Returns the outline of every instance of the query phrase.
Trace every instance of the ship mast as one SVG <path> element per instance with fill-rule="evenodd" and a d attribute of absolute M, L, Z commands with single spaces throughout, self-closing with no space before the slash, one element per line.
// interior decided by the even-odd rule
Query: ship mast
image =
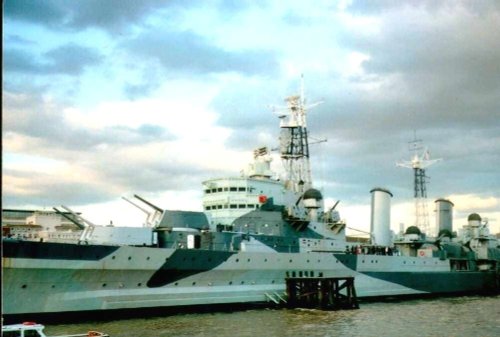
<path fill-rule="evenodd" d="M 397 163 L 397 166 L 414 169 L 414 187 L 415 209 L 415 225 L 428 235 L 432 235 L 436 233 L 431 233 L 427 203 L 427 192 L 426 185 L 428 177 L 426 174 L 426 168 L 435 163 L 441 160 L 441 158 L 431 160 L 427 148 L 424 149 L 422 145 L 422 140 L 418 140 L 415 135 L 414 140 L 410 144 L 410 150 L 415 153 L 410 161 L 402 161 Z"/>
<path fill-rule="evenodd" d="M 302 193 L 312 187 L 312 183 L 309 156 L 309 146 L 307 126 L 306 120 L 307 110 L 321 103 L 319 102 L 306 106 L 305 103 L 303 81 L 302 75 L 300 95 L 296 95 L 290 96 L 285 99 L 286 104 L 286 112 L 279 116 L 281 132 L 280 133 L 280 154 L 286 173 L 286 187 L 294 191 Z"/>

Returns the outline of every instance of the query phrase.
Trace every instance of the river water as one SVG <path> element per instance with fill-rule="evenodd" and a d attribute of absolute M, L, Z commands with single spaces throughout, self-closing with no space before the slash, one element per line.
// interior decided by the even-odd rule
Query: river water
<path fill-rule="evenodd" d="M 420 336 L 451 336 L 500 337 L 500 296 L 486 297 L 463 297 L 413 300 L 393 302 L 361 303 L 360 310 L 326 311 L 303 309 L 259 309 L 231 312 L 226 312 L 179 314 L 169 316 L 79 323 L 75 324 L 46 325 L 45 331 L 49 336 L 85 332 L 89 330 L 96 330 L 108 333 L 112 337 L 166 337 L 181 336 L 185 337 L 204 336 L 230 337 L 299 336 L 381 336 L 385 337 Z"/>

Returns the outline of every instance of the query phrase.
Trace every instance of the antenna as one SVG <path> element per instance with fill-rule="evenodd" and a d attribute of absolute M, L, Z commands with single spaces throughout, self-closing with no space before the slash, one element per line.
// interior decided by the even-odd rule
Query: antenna
<path fill-rule="evenodd" d="M 435 163 L 442 160 L 441 158 L 437 159 L 430 159 L 430 155 L 428 149 L 422 146 L 422 140 L 417 139 L 416 134 L 416 130 L 414 130 L 414 140 L 409 143 L 410 151 L 414 153 L 412 159 L 409 161 L 401 161 L 395 164 L 400 167 L 411 168 L 414 172 L 414 187 L 415 209 L 415 226 L 421 228 L 427 235 L 431 235 L 431 231 L 429 221 L 429 217 L 427 205 L 427 193 L 426 184 L 429 178 L 426 174 L 426 168 Z M 432 234 L 435 234 L 435 229 L 433 229 Z"/>

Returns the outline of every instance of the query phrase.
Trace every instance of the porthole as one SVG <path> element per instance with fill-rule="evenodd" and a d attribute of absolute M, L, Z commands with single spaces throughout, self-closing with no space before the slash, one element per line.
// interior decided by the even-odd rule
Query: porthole
<path fill-rule="evenodd" d="M 142 283 L 138 283 L 137 286 L 140 287 L 142 286 Z"/>
<path fill-rule="evenodd" d="M 150 257 L 148 255 L 147 260 L 150 260 Z"/>
<path fill-rule="evenodd" d="M 196 282 L 193 282 L 192 284 L 193 286 L 196 285 Z"/>
<path fill-rule="evenodd" d="M 265 262 L 269 261 L 266 259 L 268 258 L 264 259 L 264 263 Z"/>
<path fill-rule="evenodd" d="M 178 286 L 178 282 L 175 282 L 174 285 L 177 286 Z"/>
<path fill-rule="evenodd" d="M 275 280 L 272 280 L 271 283 L 274 284 L 275 282 Z"/>
<path fill-rule="evenodd" d="M 291 263 L 294 261 L 291 259 L 288 261 Z"/>
<path fill-rule="evenodd" d="M 106 287 L 107 285 L 108 284 L 104 283 L 103 282 L 102 287 Z"/>
<path fill-rule="evenodd" d="M 25 283 L 24 286 L 23 284 L 21 288 L 25 289 L 27 286 Z"/>
<path fill-rule="evenodd" d="M 250 262 L 250 259 L 247 259 L 247 262 Z"/>
<path fill-rule="evenodd" d="M 229 285 L 232 285 L 234 283 L 231 281 L 230 280 Z"/>
<path fill-rule="evenodd" d="M 245 282 L 246 281 L 241 281 L 241 284 L 244 284 Z"/>
<path fill-rule="evenodd" d="M 112 255 L 112 259 L 115 259 L 117 257 L 113 256 Z"/>
<path fill-rule="evenodd" d="M 55 288 L 55 285 L 52 285 L 51 288 Z"/>
<path fill-rule="evenodd" d="M 236 259 L 235 262 L 239 262 L 239 259 Z"/>
<path fill-rule="evenodd" d="M 131 260 L 133 258 L 130 256 L 129 255 L 128 260 Z"/>

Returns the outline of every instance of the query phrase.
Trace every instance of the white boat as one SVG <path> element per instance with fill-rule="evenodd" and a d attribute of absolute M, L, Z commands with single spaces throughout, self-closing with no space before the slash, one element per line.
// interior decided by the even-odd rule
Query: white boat
<path fill-rule="evenodd" d="M 109 337 L 108 334 L 96 331 L 88 331 L 87 333 L 66 335 L 52 336 L 47 336 L 44 332 L 44 325 L 33 322 L 24 322 L 20 324 L 2 325 L 2 337 Z"/>

